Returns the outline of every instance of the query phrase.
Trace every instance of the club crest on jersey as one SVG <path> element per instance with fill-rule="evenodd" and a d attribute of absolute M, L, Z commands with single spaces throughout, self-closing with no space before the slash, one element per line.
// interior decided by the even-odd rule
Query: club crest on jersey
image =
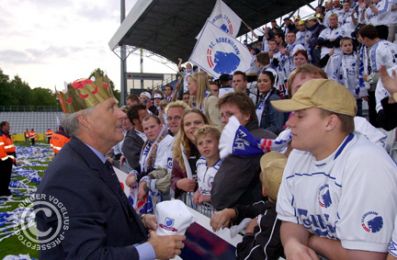
<path fill-rule="evenodd" d="M 174 227 L 175 221 L 174 219 L 167 217 L 165 218 L 165 222 L 164 224 L 162 223 L 159 224 L 160 227 L 166 230 L 174 232 L 175 232 L 179 231 Z"/>
<path fill-rule="evenodd" d="M 171 170 L 173 165 L 173 160 L 170 156 L 168 159 L 167 157 L 167 168 Z"/>
<path fill-rule="evenodd" d="M 327 208 L 330 206 L 331 206 L 332 202 L 329 190 L 329 188 L 328 184 L 324 184 L 326 185 L 321 186 L 319 191 L 318 198 L 319 203 L 320 207 Z"/>
<path fill-rule="evenodd" d="M 383 225 L 383 218 L 378 213 L 373 211 L 368 211 L 370 212 L 365 213 L 362 218 L 361 220 L 361 224 L 364 230 L 369 233 L 376 233 L 380 231 L 382 229 Z"/>

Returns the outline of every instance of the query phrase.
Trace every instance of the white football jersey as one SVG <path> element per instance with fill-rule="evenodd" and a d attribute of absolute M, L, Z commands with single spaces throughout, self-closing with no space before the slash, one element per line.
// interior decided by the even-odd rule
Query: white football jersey
<path fill-rule="evenodd" d="M 340 240 L 343 247 L 347 249 L 381 252 L 387 252 L 388 245 L 391 238 L 397 209 L 397 167 L 385 150 L 371 143 L 365 138 L 358 134 L 349 134 L 333 154 L 318 162 L 311 153 L 297 150 L 293 150 L 290 155 L 284 171 L 283 178 L 278 196 L 277 207 L 278 218 L 283 221 L 291 222 L 303 225 L 308 231 L 321 237 Z"/>
<path fill-rule="evenodd" d="M 331 56 L 327 64 L 324 69 L 330 79 L 337 81 L 342 85 L 348 88 L 348 89 L 356 99 L 364 96 L 368 96 L 366 88 L 359 88 L 359 78 L 358 80 L 359 68 L 358 58 L 355 52 L 349 55 L 344 54 L 340 54 L 336 54 Z M 356 92 L 358 89 L 358 93 Z"/>
<path fill-rule="evenodd" d="M 321 31 L 321 32 L 318 38 L 321 38 L 327 40 L 333 41 L 339 37 L 343 36 L 342 35 L 342 32 L 340 27 L 333 29 L 332 29 L 328 27 Z M 322 47 L 321 48 L 321 58 L 322 58 L 331 51 L 331 48 L 329 48 L 324 46 Z M 339 47 L 338 48 L 334 48 L 334 54 L 339 54 L 341 51 Z"/>
<path fill-rule="evenodd" d="M 378 112 L 383 109 L 381 102 L 385 97 L 389 97 L 390 96 L 389 92 L 385 89 L 381 80 L 378 80 L 375 92 L 376 104 L 376 111 Z M 389 75 L 391 76 L 393 70 L 397 72 L 397 65 L 393 66 L 395 67 L 390 68 L 387 70 Z"/>
<path fill-rule="evenodd" d="M 208 168 L 206 160 L 204 157 L 200 157 L 198 161 L 196 162 L 197 172 L 197 180 L 200 192 L 204 195 L 211 195 L 212 184 L 214 180 L 214 178 L 221 165 L 222 161 L 218 160 L 213 166 L 209 167 Z"/>
<path fill-rule="evenodd" d="M 386 68 L 390 68 L 395 65 L 397 64 L 397 45 L 388 41 L 384 40 L 381 40 L 374 45 L 370 47 L 369 52 L 369 63 L 371 70 L 372 73 L 377 73 L 382 65 L 386 67 Z"/>
<path fill-rule="evenodd" d="M 167 169 L 168 160 L 169 156 L 169 151 L 173 150 L 172 149 L 173 141 L 174 139 L 175 138 L 170 135 L 166 135 L 161 141 L 158 146 L 157 151 L 156 158 L 154 166 L 157 170 L 158 168 Z"/>
<path fill-rule="evenodd" d="M 394 226 L 395 227 L 392 235 L 392 239 L 389 244 L 388 250 L 389 254 L 394 255 L 392 256 L 397 257 L 397 217 L 396 215 Z"/>
<path fill-rule="evenodd" d="M 166 135 L 158 144 L 157 148 L 155 161 L 153 166 L 155 170 L 160 168 L 164 169 L 168 169 L 168 165 L 169 151 L 171 150 L 173 142 L 173 137 L 169 135 Z M 145 172 L 150 169 L 147 169 L 147 163 L 148 157 L 153 147 L 153 143 L 147 143 L 142 149 L 139 162 L 141 166 L 141 172 Z"/>
<path fill-rule="evenodd" d="M 387 0 L 380 0 L 376 5 L 377 10 L 378 8 L 378 13 L 376 14 L 370 9 L 372 8 L 367 8 L 365 12 L 367 23 L 371 24 L 375 26 L 380 25 L 387 25 L 387 17 L 391 10 L 391 3 Z"/>

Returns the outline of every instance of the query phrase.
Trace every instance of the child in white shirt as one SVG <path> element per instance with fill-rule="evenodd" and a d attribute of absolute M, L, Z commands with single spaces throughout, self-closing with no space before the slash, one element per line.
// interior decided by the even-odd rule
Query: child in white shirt
<path fill-rule="evenodd" d="M 212 185 L 215 175 L 220 168 L 221 162 L 219 154 L 219 150 L 218 146 L 220 137 L 220 131 L 216 127 L 208 125 L 204 125 L 195 132 L 196 144 L 197 148 L 200 153 L 201 157 L 196 164 L 197 168 L 198 188 L 193 197 L 193 202 L 198 205 L 197 209 L 201 213 L 210 217 L 212 215 L 213 209 L 212 205 L 210 204 L 211 198 L 210 194 L 211 194 Z"/>

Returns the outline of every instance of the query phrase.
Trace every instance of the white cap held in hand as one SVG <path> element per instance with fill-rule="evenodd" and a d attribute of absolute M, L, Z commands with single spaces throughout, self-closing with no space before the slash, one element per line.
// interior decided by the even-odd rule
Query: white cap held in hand
<path fill-rule="evenodd" d="M 159 235 L 184 235 L 187 229 L 194 221 L 193 216 L 190 212 L 187 207 L 182 201 L 178 200 L 171 200 L 167 201 L 164 201 L 157 204 L 155 209 L 155 213 L 158 225 L 156 232 Z"/>

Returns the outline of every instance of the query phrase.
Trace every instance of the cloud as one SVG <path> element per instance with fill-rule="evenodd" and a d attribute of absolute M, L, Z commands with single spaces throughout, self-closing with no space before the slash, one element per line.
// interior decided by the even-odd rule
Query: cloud
<path fill-rule="evenodd" d="M 32 86 L 42 86 L 51 88 L 55 85 L 62 86 L 64 81 L 69 82 L 81 77 L 88 76 L 92 70 L 99 67 L 108 73 L 118 88 L 120 75 L 120 59 L 108 48 L 108 42 L 119 26 L 120 14 L 119 1 L 99 0 L 64 0 L 60 1 L 46 0 L 35 1 L 29 0 L 12 1 L 12 5 L 7 0 L 0 0 L 0 65 L 2 70 L 11 77 L 18 75 Z M 127 66 L 129 71 L 139 71 L 139 56 L 130 55 Z M 145 58 L 144 67 L 147 72 L 155 72 L 167 70 Z M 137 0 L 126 0 L 126 15 L 136 1 Z"/>
<path fill-rule="evenodd" d="M 6 28 L 10 26 L 10 24 L 8 20 L 1 16 L 0 17 L 0 27 L 2 28 Z"/>
<path fill-rule="evenodd" d="M 94 19 L 94 21 L 101 22 L 107 20 L 116 20 L 119 15 L 116 11 L 117 11 L 115 6 L 113 5 L 96 5 L 88 4 L 90 5 L 86 5 L 79 7 L 80 8 L 76 11 L 76 15 L 82 18 L 87 19 L 89 20 Z M 109 1 L 109 3 L 113 4 L 114 2 L 113 1 Z"/>
<path fill-rule="evenodd" d="M 26 51 L 36 59 L 38 59 L 45 60 L 45 59 L 50 57 L 61 58 L 66 57 L 72 53 L 74 53 L 83 50 L 83 48 L 73 47 L 65 47 L 51 46 L 45 49 L 27 49 Z"/>
<path fill-rule="evenodd" d="M 40 5 L 40 7 L 47 8 L 56 8 L 61 7 L 68 6 L 73 3 L 73 0 L 64 0 L 60 1 L 46 0 L 39 0 L 41 1 L 37 2 L 37 5 Z M 20 3 L 25 4 L 29 4 L 33 1 L 29 0 L 19 0 Z"/>
<path fill-rule="evenodd" d="M 75 47 L 66 47 L 50 46 L 49 48 L 43 49 L 30 48 L 21 51 L 17 50 L 11 50 L 9 49 L 0 51 L 0 55 L 2 58 L 2 62 L 6 63 L 17 64 L 27 64 L 42 63 L 46 63 L 53 59 L 64 58 L 68 57 L 75 54 L 86 51 L 89 48 L 84 48 L 73 46 Z"/>
<path fill-rule="evenodd" d="M 2 50 L 0 51 L 0 55 L 2 58 L 2 63 L 21 64 L 32 63 L 34 60 L 29 54 L 23 51 L 7 50 Z"/>

